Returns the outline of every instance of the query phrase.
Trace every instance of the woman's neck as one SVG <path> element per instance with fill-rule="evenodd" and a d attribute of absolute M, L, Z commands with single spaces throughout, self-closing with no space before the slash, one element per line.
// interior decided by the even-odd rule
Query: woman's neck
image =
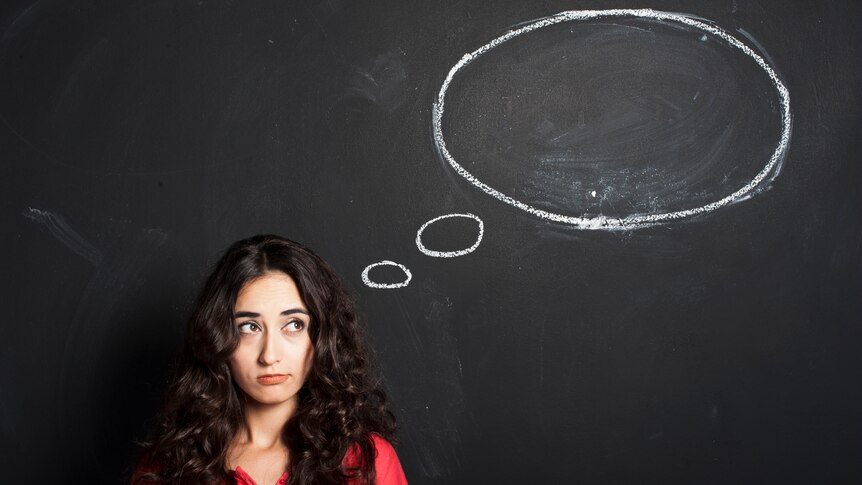
<path fill-rule="evenodd" d="M 247 402 L 245 407 L 244 426 L 238 433 L 228 451 L 227 464 L 229 470 L 235 470 L 240 467 L 257 483 L 266 485 L 277 482 L 288 467 L 290 452 L 282 437 L 283 428 L 295 411 L 295 403 L 290 401 L 276 405 L 265 405 L 254 402 Z"/>
<path fill-rule="evenodd" d="M 240 443 L 262 449 L 285 445 L 282 438 L 282 432 L 286 423 L 292 416 L 295 411 L 296 403 L 292 400 L 278 405 L 269 405 L 252 402 L 247 402 L 245 408 L 245 428 L 237 437 Z"/>

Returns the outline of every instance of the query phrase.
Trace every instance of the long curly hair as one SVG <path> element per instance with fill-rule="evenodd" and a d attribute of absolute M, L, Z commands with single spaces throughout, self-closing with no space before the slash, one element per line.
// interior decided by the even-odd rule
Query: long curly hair
<path fill-rule="evenodd" d="M 289 484 L 342 484 L 347 481 L 369 485 L 375 483 L 373 433 L 393 442 L 396 424 L 380 374 L 373 365 L 353 303 L 333 269 L 311 250 L 296 242 L 275 235 L 259 235 L 234 243 L 221 258 L 208 278 L 188 322 L 183 351 L 173 380 L 168 390 L 153 438 L 143 443 L 142 464 L 148 472 L 135 475 L 137 483 L 220 483 L 233 481 L 232 472 L 227 470 L 228 446 L 244 425 L 245 394 L 233 381 L 227 360 L 238 345 L 240 336 L 233 317 L 237 296 L 245 285 L 268 272 L 283 272 L 293 279 L 311 315 L 310 335 L 314 350 L 311 369 L 298 395 L 298 407 L 283 429 L 283 439 L 290 451 Z M 351 447 L 357 458 L 349 469 L 342 461 Z"/>

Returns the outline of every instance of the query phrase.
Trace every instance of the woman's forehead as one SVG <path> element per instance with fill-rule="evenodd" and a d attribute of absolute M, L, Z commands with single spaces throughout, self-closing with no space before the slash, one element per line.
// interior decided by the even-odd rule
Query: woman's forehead
<path fill-rule="evenodd" d="M 272 306 L 291 305 L 306 308 L 298 287 L 292 277 L 280 271 L 269 271 L 260 276 L 249 281 L 242 287 L 236 299 L 235 306 L 237 310 L 249 305 L 254 306 Z"/>

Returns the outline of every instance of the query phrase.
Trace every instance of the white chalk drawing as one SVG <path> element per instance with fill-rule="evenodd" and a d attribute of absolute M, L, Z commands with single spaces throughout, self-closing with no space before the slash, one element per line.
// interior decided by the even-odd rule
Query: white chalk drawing
<path fill-rule="evenodd" d="M 412 278 L 412 274 L 408 268 L 401 264 L 388 260 L 384 260 L 377 263 L 371 264 L 364 269 L 361 275 L 362 280 L 365 285 L 372 288 L 387 289 L 394 289 L 406 287 L 410 282 Z M 405 278 L 403 281 L 395 283 L 378 283 L 371 280 L 369 276 L 370 270 L 380 266 L 393 266 L 398 268 L 405 274 Z"/>
<path fill-rule="evenodd" d="M 750 47 L 720 28 L 690 16 L 647 9 L 612 9 L 601 10 L 566 11 L 537 21 L 507 32 L 472 52 L 465 54 L 449 71 L 440 89 L 432 109 L 432 117 L 434 140 L 440 154 L 459 175 L 484 192 L 503 202 L 541 218 L 572 225 L 579 229 L 600 230 L 624 230 L 664 223 L 707 213 L 749 197 L 763 182 L 767 181 L 777 173 L 788 147 L 791 134 L 791 117 L 789 92 L 771 66 Z M 673 212 L 631 215 L 621 218 L 614 218 L 600 215 L 579 217 L 550 212 L 536 208 L 502 193 L 479 180 L 457 162 L 447 149 L 442 126 L 447 89 L 460 70 L 490 50 L 518 36 L 541 28 L 565 22 L 578 21 L 604 17 L 640 17 L 680 23 L 695 28 L 720 39 L 752 58 L 769 77 L 777 92 L 781 108 L 781 131 L 780 138 L 768 162 L 749 182 L 731 194 L 711 203 L 697 207 Z"/>
<path fill-rule="evenodd" d="M 481 243 L 484 233 L 484 222 L 476 215 L 469 213 L 454 213 L 440 216 L 430 220 L 421 226 L 416 235 L 416 244 L 418 248 L 422 253 L 433 257 L 448 258 L 466 255 L 476 250 Z M 429 249 L 422 243 L 422 234 L 430 225 L 447 218 L 467 218 L 476 221 L 478 226 L 478 232 L 476 241 L 469 247 L 465 249 L 453 251 L 438 251 Z M 412 274 L 408 268 L 401 264 L 389 260 L 385 260 L 380 262 L 369 265 L 362 272 L 361 277 L 364 284 L 372 288 L 389 289 L 394 289 L 406 287 L 412 279 Z M 369 276 L 370 270 L 379 266 L 393 266 L 399 268 L 405 275 L 405 280 L 397 283 L 380 283 L 372 281 Z"/>
<path fill-rule="evenodd" d="M 468 254 L 476 250 L 481 243 L 484 233 L 484 224 L 482 220 L 474 214 L 468 213 L 453 213 L 440 216 L 430 220 L 421 226 L 416 235 L 416 244 L 419 250 L 424 254 L 434 257 L 447 258 L 456 257 Z M 475 220 L 478 224 L 478 235 L 474 244 L 466 249 L 453 251 L 440 251 L 430 250 L 422 243 L 422 235 L 426 228 L 438 221 L 449 218 L 466 218 Z"/>

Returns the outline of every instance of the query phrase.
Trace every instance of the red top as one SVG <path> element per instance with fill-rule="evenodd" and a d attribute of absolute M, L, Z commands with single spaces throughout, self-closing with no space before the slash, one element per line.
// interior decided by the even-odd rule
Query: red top
<path fill-rule="evenodd" d="M 371 434 L 372 440 L 376 453 L 374 464 L 375 468 L 377 485 L 407 485 L 407 481 L 399 460 L 392 445 L 386 440 L 375 434 Z M 238 466 L 234 473 L 236 485 L 258 485 L 247 472 Z M 346 454 L 343 463 L 348 467 L 353 467 L 358 464 L 357 447 L 351 447 Z M 289 477 L 286 471 L 274 485 L 284 485 Z M 150 470 L 140 468 L 133 474 L 132 483 L 139 474 Z M 351 480 L 344 485 L 355 485 L 357 482 Z"/>
<path fill-rule="evenodd" d="M 376 485 L 407 485 L 407 481 L 398 458 L 391 444 L 377 435 L 371 435 L 376 454 L 375 459 Z M 237 466 L 235 473 L 236 485 L 259 485 L 241 467 Z M 357 456 L 355 447 L 351 447 L 346 454 L 343 463 L 349 467 L 356 466 Z M 289 477 L 286 471 L 274 485 L 284 485 Z M 357 482 L 351 480 L 345 485 L 352 485 Z"/>

